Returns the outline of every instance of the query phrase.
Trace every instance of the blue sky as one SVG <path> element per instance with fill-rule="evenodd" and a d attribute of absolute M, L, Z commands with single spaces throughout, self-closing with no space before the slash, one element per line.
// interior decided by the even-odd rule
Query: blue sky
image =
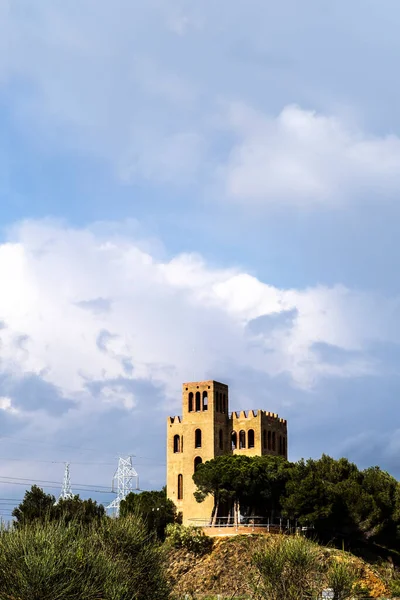
<path fill-rule="evenodd" d="M 400 391 L 398 363 L 399 354 L 400 264 L 398 237 L 400 177 L 400 122 L 396 73 L 400 45 L 397 28 L 400 9 L 396 0 L 316 1 L 206 0 L 196 3 L 182 0 L 52 1 L 4 0 L 0 5 L 0 449 L 1 476 L 60 481 L 64 460 L 71 460 L 72 481 L 108 486 L 117 454 L 134 453 L 143 488 L 161 487 L 165 479 L 165 416 L 179 413 L 182 381 L 212 377 L 230 384 L 232 409 L 266 408 L 288 419 L 290 458 L 344 454 L 362 466 L 377 464 L 399 477 L 400 420 L 396 401 Z M 21 496 L 24 488 L 0 483 L 2 498 Z"/>

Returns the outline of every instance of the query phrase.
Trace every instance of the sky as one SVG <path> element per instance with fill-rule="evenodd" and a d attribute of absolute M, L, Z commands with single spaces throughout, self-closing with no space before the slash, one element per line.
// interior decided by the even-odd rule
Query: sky
<path fill-rule="evenodd" d="M 118 456 L 132 454 L 142 489 L 159 489 L 164 485 L 166 416 L 181 413 L 181 386 L 184 381 L 213 379 L 230 385 L 230 410 L 267 409 L 288 420 L 289 459 L 344 455 L 362 467 L 378 465 L 399 478 L 400 422 L 397 400 L 400 394 L 400 259 L 398 237 L 400 178 L 400 128 L 398 66 L 400 5 L 397 0 L 302 0 L 204 0 L 197 2 L 182 0 L 69 0 L 0 0 L 0 512 L 5 518 L 30 481 L 46 482 L 45 490 L 58 495 L 65 461 L 70 461 L 73 487 L 92 486 L 94 498 L 106 503 Z"/>

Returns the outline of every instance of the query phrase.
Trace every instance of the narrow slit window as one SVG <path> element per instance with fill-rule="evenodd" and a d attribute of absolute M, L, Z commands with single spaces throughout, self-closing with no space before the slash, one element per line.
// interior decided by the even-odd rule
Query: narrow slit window
<path fill-rule="evenodd" d="M 190 392 L 188 396 L 188 411 L 191 412 L 193 411 L 193 392 Z"/>
<path fill-rule="evenodd" d="M 219 431 L 219 449 L 222 450 L 223 450 L 223 432 L 221 428 Z"/>
<path fill-rule="evenodd" d="M 178 477 L 178 485 L 177 496 L 178 500 L 182 500 L 183 498 L 183 478 L 182 474 L 179 474 Z"/>
<path fill-rule="evenodd" d="M 203 391 L 203 411 L 209 410 L 208 409 L 208 395 L 207 391 Z"/>

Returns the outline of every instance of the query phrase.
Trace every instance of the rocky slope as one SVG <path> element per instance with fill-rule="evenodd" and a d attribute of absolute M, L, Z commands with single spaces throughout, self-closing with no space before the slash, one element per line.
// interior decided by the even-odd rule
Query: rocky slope
<path fill-rule="evenodd" d="M 182 597 L 187 594 L 197 597 L 210 596 L 240 597 L 250 594 L 249 577 L 252 571 L 251 558 L 254 552 L 270 541 L 271 536 L 255 536 L 236 536 L 232 538 L 216 538 L 211 552 L 203 556 L 199 556 L 182 549 L 170 551 L 170 558 L 169 575 L 173 585 L 174 593 L 177 597 Z M 350 554 L 329 549 L 321 549 L 327 561 L 334 554 L 336 560 L 344 560 L 349 561 L 356 565 L 359 570 L 361 583 L 370 590 L 370 598 L 377 598 L 388 597 L 388 592 L 381 576 L 376 569 L 364 561 Z"/>

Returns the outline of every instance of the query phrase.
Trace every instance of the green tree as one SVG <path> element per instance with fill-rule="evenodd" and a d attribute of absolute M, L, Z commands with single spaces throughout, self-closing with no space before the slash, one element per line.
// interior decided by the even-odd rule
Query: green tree
<path fill-rule="evenodd" d="M 52 507 L 51 512 L 51 520 L 60 520 L 66 523 L 73 521 L 79 522 L 84 525 L 88 525 L 94 521 L 98 521 L 105 517 L 105 511 L 104 506 L 91 499 L 83 500 L 77 495 L 72 499 L 63 499 L 59 501 L 57 505 Z"/>
<path fill-rule="evenodd" d="M 351 536 L 357 534 L 358 526 L 354 503 L 363 497 L 364 493 L 361 485 L 362 478 L 357 466 L 345 459 L 335 460 L 328 456 L 324 455 L 318 460 L 310 459 L 306 461 L 302 460 L 292 465 L 289 471 L 289 478 L 286 486 L 285 495 L 282 499 L 283 514 L 288 517 L 297 519 L 301 525 L 313 526 L 319 537 L 325 540 L 329 540 L 337 536 Z"/>
<path fill-rule="evenodd" d="M 385 545 L 397 543 L 399 536 L 399 485 L 398 481 L 389 474 L 378 467 L 371 467 L 362 471 L 362 486 L 364 494 L 363 502 L 357 502 L 359 525 L 365 538 Z"/>
<path fill-rule="evenodd" d="M 91 499 L 83 500 L 77 495 L 72 499 L 60 500 L 56 505 L 56 500 L 54 496 L 46 493 L 40 488 L 34 485 L 31 489 L 26 492 L 23 500 L 18 507 L 14 509 L 12 514 L 15 518 L 17 527 L 23 525 L 30 524 L 36 521 L 42 522 L 47 521 L 62 521 L 66 523 L 74 521 L 87 525 L 93 521 L 97 521 L 101 519 L 105 516 L 105 511 L 104 507 Z"/>
<path fill-rule="evenodd" d="M 131 493 L 121 502 L 120 511 L 121 518 L 130 515 L 135 515 L 142 519 L 146 525 L 149 532 L 154 532 L 161 541 L 165 538 L 165 529 L 168 524 L 177 522 L 179 520 L 176 512 L 176 508 L 173 502 L 167 498 L 166 491 L 165 487 L 159 491 L 145 491 L 138 494 Z"/>
<path fill-rule="evenodd" d="M 264 516 L 280 510 L 280 499 L 284 491 L 288 475 L 288 468 L 289 464 L 284 458 L 272 456 L 252 457 L 237 455 L 229 455 L 215 458 L 200 465 L 194 474 L 193 479 L 197 487 L 195 497 L 198 502 L 202 502 L 208 495 L 212 495 L 214 499 L 214 505 L 212 515 L 213 523 L 220 516 L 232 515 L 236 523 L 239 505 L 242 514 Z"/>
<path fill-rule="evenodd" d="M 30 490 L 26 491 L 24 498 L 20 505 L 13 510 L 12 515 L 15 517 L 17 526 L 48 518 L 56 501 L 54 495 L 46 494 L 40 487 L 33 485 Z"/>

